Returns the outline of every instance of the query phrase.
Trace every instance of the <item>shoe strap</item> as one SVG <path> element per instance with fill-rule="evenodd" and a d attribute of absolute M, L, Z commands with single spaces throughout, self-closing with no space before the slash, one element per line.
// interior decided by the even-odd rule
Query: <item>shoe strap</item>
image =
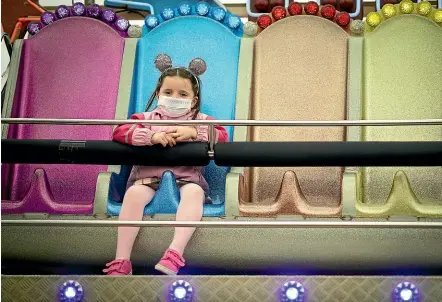
<path fill-rule="evenodd" d="M 185 264 L 184 260 L 176 251 L 172 250 L 169 249 L 166 253 L 166 258 L 169 258 L 172 262 L 178 266 L 183 267 Z"/>
<path fill-rule="evenodd" d="M 113 272 L 115 271 L 120 273 L 124 273 L 122 269 L 122 268 L 124 264 L 125 260 L 117 259 L 114 260 L 106 264 L 107 269 L 103 269 L 103 272 L 107 273 L 109 272 Z"/>

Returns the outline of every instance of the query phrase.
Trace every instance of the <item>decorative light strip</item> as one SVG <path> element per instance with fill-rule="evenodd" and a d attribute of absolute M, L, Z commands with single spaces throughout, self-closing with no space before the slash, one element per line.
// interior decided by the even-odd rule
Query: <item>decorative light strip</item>
<path fill-rule="evenodd" d="M 383 22 L 396 16 L 414 14 L 429 18 L 430 19 L 441 26 L 442 26 L 442 8 L 437 9 L 433 7 L 429 1 L 423 1 L 418 3 L 414 3 L 410 0 L 403 0 L 398 4 L 385 4 L 380 10 L 376 12 L 372 12 L 367 15 L 366 20 L 365 31 L 368 32 L 372 31 Z"/>
<path fill-rule="evenodd" d="M 352 21 L 349 13 L 337 11 L 335 7 L 329 4 L 327 5 L 321 6 L 314 1 L 309 1 L 303 5 L 297 2 L 293 2 L 288 5 L 287 9 L 282 6 L 275 6 L 270 14 L 260 14 L 256 22 L 249 21 L 244 24 L 244 34 L 248 36 L 252 37 L 278 21 L 288 17 L 294 16 L 305 15 L 319 16 L 334 22 L 348 32 L 352 27 L 359 32 L 361 27 L 358 23 L 351 26 Z M 356 22 L 360 20 L 352 20 Z"/>
<path fill-rule="evenodd" d="M 70 7 L 63 5 L 58 6 L 53 13 L 51 12 L 44 12 L 40 18 L 40 22 L 32 22 L 28 24 L 27 29 L 28 33 L 33 36 L 39 33 L 45 26 L 49 26 L 56 21 L 72 17 L 87 17 L 96 19 L 102 21 L 113 28 L 124 37 L 127 37 L 130 26 L 130 22 L 126 18 L 118 17 L 114 11 L 110 9 L 103 9 L 99 5 L 95 4 L 86 7 L 82 2 L 77 2 Z M 133 30 L 129 31 L 133 34 L 138 32 Z"/>
<path fill-rule="evenodd" d="M 165 7 L 159 15 L 150 15 L 145 18 L 145 25 L 148 32 L 152 30 L 161 24 L 176 17 L 193 15 L 210 18 L 219 22 L 227 27 L 237 35 L 242 36 L 243 26 L 242 19 L 238 16 L 230 13 L 223 8 L 217 6 L 211 7 L 206 1 L 201 1 L 193 5 L 186 3 L 182 3 L 177 8 Z"/>

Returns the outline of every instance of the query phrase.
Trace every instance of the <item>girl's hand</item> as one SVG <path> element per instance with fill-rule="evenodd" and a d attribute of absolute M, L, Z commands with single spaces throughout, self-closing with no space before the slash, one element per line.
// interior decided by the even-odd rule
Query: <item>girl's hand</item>
<path fill-rule="evenodd" d="M 186 140 L 192 139 L 196 139 L 198 134 L 196 128 L 194 127 L 184 127 L 180 126 L 182 127 L 175 127 L 170 129 L 166 131 L 166 134 L 169 134 L 177 142 L 188 141 Z"/>
<path fill-rule="evenodd" d="M 153 145 L 160 144 L 164 147 L 165 147 L 168 145 L 171 147 L 175 145 L 176 145 L 176 141 L 171 135 L 164 132 L 159 132 L 157 133 L 156 133 L 152 136 L 151 141 Z"/>

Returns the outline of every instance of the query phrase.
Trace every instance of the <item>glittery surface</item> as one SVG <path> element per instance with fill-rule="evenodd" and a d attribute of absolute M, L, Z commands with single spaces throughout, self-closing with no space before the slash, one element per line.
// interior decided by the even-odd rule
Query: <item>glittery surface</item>
<path fill-rule="evenodd" d="M 245 23 L 243 29 L 245 34 L 249 36 L 255 36 L 257 32 L 258 28 L 257 24 L 255 22 L 249 21 Z"/>
<path fill-rule="evenodd" d="M 204 74 L 207 69 L 207 67 L 206 63 L 203 59 L 199 58 L 194 58 L 196 59 L 192 59 L 192 60 L 189 64 L 189 70 L 191 70 L 195 75 L 199 76 L 203 74 Z"/>
<path fill-rule="evenodd" d="M 162 73 L 163 72 L 167 69 L 172 67 L 172 61 L 170 57 L 166 54 L 159 54 L 155 59 L 154 64 L 157 69 Z"/>
<path fill-rule="evenodd" d="M 293 171 L 286 171 L 283 176 L 279 191 L 273 203 L 264 206 L 258 202 L 248 203 L 240 203 L 239 210 L 241 216 L 276 216 L 282 214 L 301 214 L 304 216 L 338 216 L 341 211 L 341 206 L 337 206 L 331 207 L 327 205 L 317 205 L 313 206 L 309 204 L 301 189 L 296 173 Z M 240 179 L 240 188 L 247 186 L 244 179 Z M 323 200 L 324 203 L 330 203 L 326 200 Z M 249 173 L 247 168 L 245 173 Z"/>
<path fill-rule="evenodd" d="M 168 20 L 173 18 L 175 13 L 173 9 L 169 7 L 162 9 L 161 15 L 164 20 Z"/>
<path fill-rule="evenodd" d="M 128 29 L 128 34 L 130 38 L 140 38 L 142 34 L 142 30 L 141 26 L 137 25 L 131 25 Z"/>
<path fill-rule="evenodd" d="M 71 8 L 72 15 L 77 16 L 82 16 L 86 15 L 86 7 L 83 3 L 77 2 Z"/>
<path fill-rule="evenodd" d="M 382 8 L 382 13 L 385 19 L 387 19 L 393 17 L 396 13 L 396 6 L 394 6 L 394 5 L 390 3 L 385 5 Z"/>
<path fill-rule="evenodd" d="M 43 25 L 39 22 L 30 22 L 27 27 L 28 32 L 32 35 L 34 35 L 38 33 L 43 27 Z"/>
<path fill-rule="evenodd" d="M 433 19 L 437 24 L 442 25 L 442 8 L 435 10 L 433 15 Z"/>
<path fill-rule="evenodd" d="M 130 25 L 128 20 L 124 18 L 120 17 L 119 16 L 115 22 L 115 27 L 120 31 L 127 31 Z"/>
<path fill-rule="evenodd" d="M 227 23 L 230 28 L 235 29 L 239 28 L 241 24 L 241 20 L 238 16 L 232 15 L 230 15 L 227 20 Z"/>
<path fill-rule="evenodd" d="M 363 34 L 364 30 L 364 22 L 360 20 L 352 20 L 350 24 L 350 29 L 352 33 L 356 35 L 360 35 Z"/>
<path fill-rule="evenodd" d="M 212 14 L 213 18 L 218 21 L 222 21 L 225 17 L 226 15 L 226 11 L 222 8 L 218 7 L 213 9 Z"/>
<path fill-rule="evenodd" d="M 41 21 L 44 25 L 48 25 L 54 22 L 55 22 L 56 18 L 55 14 L 51 12 L 45 12 L 41 15 L 40 19 Z"/>
<path fill-rule="evenodd" d="M 339 26 L 345 27 L 350 23 L 351 19 L 350 15 L 346 12 L 339 12 L 336 14 L 335 21 Z"/>
<path fill-rule="evenodd" d="M 187 3 L 182 3 L 179 7 L 178 12 L 179 10 L 180 15 L 187 15 L 191 13 L 191 6 Z"/>
<path fill-rule="evenodd" d="M 61 19 L 69 16 L 70 14 L 70 9 L 65 5 L 61 5 L 57 7 L 55 11 L 55 14 L 58 19 Z"/>
<path fill-rule="evenodd" d="M 101 17 L 102 11 L 102 10 L 100 6 L 96 4 L 94 4 L 87 7 L 87 14 L 88 16 L 93 18 L 97 18 L 97 19 Z"/>
<path fill-rule="evenodd" d="M 320 12 L 321 16 L 327 19 L 332 20 L 333 20 L 334 17 L 336 13 L 336 10 L 334 6 L 329 4 L 321 7 Z"/>
<path fill-rule="evenodd" d="M 106 119 L 113 119 L 116 105 L 119 78 L 124 42 L 113 29 L 102 22 L 91 18 L 71 17 L 46 27 L 37 35 L 31 39 L 25 40 L 22 51 L 22 58 L 11 117 Z M 67 205 L 90 205 L 94 198 L 96 181 L 98 173 L 106 170 L 107 166 L 69 165 L 28 165 L 18 164 L 13 166 L 12 175 L 8 183 L 12 188 L 9 198 L 13 203 L 22 200 L 28 191 L 35 169 L 42 168 L 46 172 L 50 188 L 55 202 Z M 14 125 L 9 128 L 8 138 L 29 139 L 69 139 L 73 140 L 110 139 L 112 131 L 112 126 L 24 125 Z M 35 211 L 36 205 L 31 208 L 24 204 L 22 211 Z M 2 207 L 11 202 L 2 202 Z M 40 192 L 43 196 L 48 193 Z"/>
<path fill-rule="evenodd" d="M 426 1 L 421 1 L 423 2 L 418 3 L 417 8 L 417 12 L 420 14 L 424 16 L 427 16 L 432 10 L 432 6 L 430 2 Z"/>
<path fill-rule="evenodd" d="M 347 42 L 348 36 L 339 26 L 324 19 L 310 16 L 299 16 L 280 20 L 260 34 L 255 40 L 255 62 L 253 78 L 253 94 L 251 102 L 251 119 L 262 120 L 344 120 L 346 113 Z M 340 202 L 342 171 L 340 167 L 297 168 L 289 167 L 285 168 L 250 168 L 246 174 L 246 191 L 251 199 L 245 200 L 255 204 L 268 205 L 277 201 L 287 203 L 304 203 L 301 197 L 294 201 L 293 188 L 299 182 L 299 196 L 304 196 L 306 201 L 314 206 L 330 206 L 329 212 L 333 213 Z M 249 130 L 250 141 L 344 141 L 344 127 L 326 128 L 299 128 L 255 127 Z M 296 177 L 291 174 L 283 177 L 286 172 L 291 170 L 296 173 Z"/>
<path fill-rule="evenodd" d="M 107 23 L 112 23 L 116 20 L 117 16 L 115 12 L 111 9 L 107 9 L 103 10 L 101 18 L 103 18 L 101 19 Z"/>
<path fill-rule="evenodd" d="M 205 16 L 209 13 L 210 9 L 210 5 L 207 3 L 203 1 L 201 1 L 196 4 L 196 13 L 201 16 Z"/>
<path fill-rule="evenodd" d="M 442 28 L 435 24 L 427 18 L 416 15 L 402 15 L 383 23 L 373 32 L 366 34 L 364 45 L 364 58 L 363 119 L 419 119 L 442 118 Z M 418 200 L 423 203 L 437 202 L 442 205 L 442 167 L 416 167 L 410 168 L 387 167 L 383 168 L 369 168 L 363 169 L 362 178 L 363 202 L 371 204 L 385 203 L 391 191 L 396 192 L 392 185 L 393 177 L 397 171 L 404 171 Z M 404 127 L 363 127 L 363 140 L 370 141 L 442 141 L 442 126 Z M 412 200 L 414 196 L 409 196 L 408 200 Z"/>
<path fill-rule="evenodd" d="M 237 74 L 240 43 L 240 39 L 221 23 L 212 19 L 195 16 L 189 16 L 185 18 L 179 18 L 163 23 L 139 40 L 138 45 L 132 97 L 133 111 L 138 112 L 144 111 L 148 98 L 154 89 L 160 74 L 153 63 L 158 54 L 165 53 L 171 56 L 174 66 L 187 66 L 192 59 L 201 58 L 207 63 L 208 69 L 201 77 L 202 88 L 201 101 L 201 111 L 218 119 L 235 119 L 235 109 Z M 225 180 L 228 169 L 224 167 L 218 167 L 211 163 L 206 169 L 206 178 L 209 184 L 211 192 L 210 196 L 215 203 L 224 203 Z M 226 127 L 231 140 L 233 132 L 232 127 Z"/>
<path fill-rule="evenodd" d="M 288 7 L 288 11 L 291 16 L 297 15 L 301 15 L 303 10 L 302 4 L 301 4 L 297 2 L 291 2 Z"/>
<path fill-rule="evenodd" d="M 359 216 L 366 217 L 379 217 L 402 216 L 428 217 L 437 218 L 442 218 L 442 206 L 436 202 L 432 203 L 422 203 L 414 193 L 409 179 L 404 171 L 397 171 L 394 176 L 393 182 L 391 188 L 388 198 L 385 203 L 380 204 L 370 203 L 372 204 L 358 202 L 356 205 L 356 209 Z M 435 184 L 429 182 L 430 186 Z"/>
<path fill-rule="evenodd" d="M 145 18 L 145 25 L 150 29 L 152 29 L 156 27 L 159 23 L 159 18 L 154 15 L 150 15 Z"/>
<path fill-rule="evenodd" d="M 93 205 L 92 203 L 84 204 L 73 204 L 59 203 L 54 200 L 45 170 L 37 168 L 32 176 L 31 184 L 29 189 L 23 199 L 18 202 L 2 202 L 2 213 L 15 214 L 20 214 L 24 212 L 24 210 L 28 213 L 32 212 L 47 213 L 79 214 L 87 214 L 91 213 Z"/>
<path fill-rule="evenodd" d="M 401 12 L 401 13 L 406 14 L 410 14 L 414 9 L 414 3 L 410 0 L 403 0 L 405 1 L 401 1 L 400 5 L 399 3 L 399 8 Z"/>
<path fill-rule="evenodd" d="M 378 26 L 381 22 L 382 21 L 382 17 L 380 16 L 379 12 L 371 12 L 367 15 L 366 19 L 366 23 L 370 26 L 374 27 Z"/>

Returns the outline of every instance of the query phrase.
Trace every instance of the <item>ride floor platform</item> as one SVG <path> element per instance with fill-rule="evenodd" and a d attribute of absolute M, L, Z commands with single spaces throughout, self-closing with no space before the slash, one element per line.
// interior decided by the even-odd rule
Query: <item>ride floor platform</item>
<path fill-rule="evenodd" d="M 392 301 L 392 291 L 399 282 L 409 281 L 415 284 L 421 293 L 421 302 L 440 302 L 442 298 L 442 277 L 430 276 L 306 276 L 299 275 L 295 276 L 167 276 L 122 276 L 124 277 L 59 275 L 45 276 L 40 275 L 32 276 L 2 276 L 2 301 L 8 302 L 35 301 L 56 301 L 59 288 L 65 281 L 74 280 L 82 285 L 84 292 L 84 301 L 101 301 L 105 302 L 122 301 L 167 301 L 167 291 L 170 284 L 177 280 L 184 280 L 190 283 L 194 290 L 194 301 L 209 302 L 226 302 L 230 301 L 249 302 L 279 301 L 279 289 L 287 281 L 297 281 L 303 284 L 306 293 L 304 302 L 383 302 Z"/>

